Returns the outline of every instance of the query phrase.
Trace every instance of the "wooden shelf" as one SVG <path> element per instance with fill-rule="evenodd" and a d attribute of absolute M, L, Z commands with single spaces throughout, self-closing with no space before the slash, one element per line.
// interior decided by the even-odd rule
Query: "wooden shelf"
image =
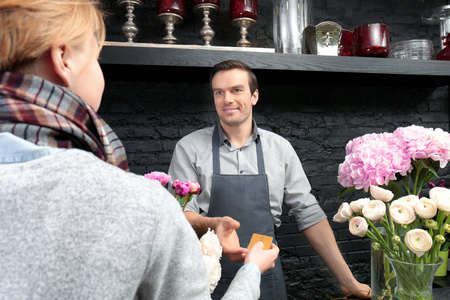
<path fill-rule="evenodd" d="M 274 53 L 274 49 L 253 48 L 216 47 L 127 43 L 107 42 L 102 50 L 100 62 L 106 78 L 112 80 L 147 80 L 177 81 L 181 80 L 205 82 L 211 67 L 221 61 L 231 59 L 241 60 L 250 65 L 257 75 L 260 82 L 275 83 L 297 83 L 301 85 L 339 85 L 424 86 L 445 86 L 450 85 L 450 62 L 431 60 L 407 60 L 383 58 L 327 56 Z"/>

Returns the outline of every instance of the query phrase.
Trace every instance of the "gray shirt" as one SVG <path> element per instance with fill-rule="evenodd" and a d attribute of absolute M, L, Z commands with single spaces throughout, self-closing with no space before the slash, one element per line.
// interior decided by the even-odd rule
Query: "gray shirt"
<path fill-rule="evenodd" d="M 230 143 L 219 125 L 220 159 L 221 174 L 229 174 L 242 175 L 258 173 L 255 140 L 261 139 L 266 173 L 268 177 L 270 204 L 273 221 L 277 227 L 281 224 L 280 218 L 282 211 L 283 202 L 290 208 L 289 215 L 294 215 L 298 224 L 298 229 L 302 230 L 326 218 L 325 214 L 310 191 L 311 187 L 302 167 L 301 163 L 294 149 L 286 139 L 274 133 L 257 127 L 253 121 L 253 134 L 243 146 L 239 148 Z M 182 181 L 191 180 L 199 182 L 201 186 L 201 193 L 188 204 L 185 211 L 193 211 L 204 215 L 208 212 L 211 194 L 212 174 L 212 136 L 214 127 L 209 127 L 194 132 L 182 138 L 176 145 L 169 170 L 172 180 L 178 179 Z"/>

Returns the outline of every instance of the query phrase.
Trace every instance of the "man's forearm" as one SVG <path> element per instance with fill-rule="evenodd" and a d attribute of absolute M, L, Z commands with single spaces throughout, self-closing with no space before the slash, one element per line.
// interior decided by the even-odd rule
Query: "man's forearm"
<path fill-rule="evenodd" d="M 319 255 L 338 281 L 341 284 L 348 284 L 349 280 L 351 282 L 355 281 L 355 280 L 347 264 L 343 258 L 338 247 L 332 230 L 327 220 L 323 220 L 318 223 L 313 225 L 310 227 L 303 230 L 302 232 L 305 236 L 313 248 Z"/>
<path fill-rule="evenodd" d="M 209 227 L 213 230 L 217 230 L 216 229 L 217 222 L 219 218 L 205 217 L 200 215 L 200 214 L 190 211 L 184 213 L 186 218 L 192 226 L 194 230 L 200 238 L 204 233 L 206 233 Z"/>

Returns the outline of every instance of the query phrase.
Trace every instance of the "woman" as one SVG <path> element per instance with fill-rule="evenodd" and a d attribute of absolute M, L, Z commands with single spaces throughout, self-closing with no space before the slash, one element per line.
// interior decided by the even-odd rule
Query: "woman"
<path fill-rule="evenodd" d="M 205 267 L 196 236 L 173 197 L 157 182 L 129 173 L 125 152 L 122 143 L 111 129 L 97 114 L 104 87 L 103 75 L 97 60 L 105 37 L 105 26 L 98 2 L 86 0 L 0 0 L 0 275 L 0 298 L 15 299 L 33 298 L 170 299 L 209 299 L 209 291 Z M 263 250 L 260 244 L 248 252 L 244 265 L 226 296 L 231 299 L 256 299 L 259 295 L 259 275 L 272 266 L 279 249 Z"/>

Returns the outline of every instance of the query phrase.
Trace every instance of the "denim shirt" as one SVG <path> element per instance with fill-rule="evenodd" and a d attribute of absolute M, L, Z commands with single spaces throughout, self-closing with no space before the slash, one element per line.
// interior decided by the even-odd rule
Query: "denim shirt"
<path fill-rule="evenodd" d="M 26 162 L 29 161 L 53 154 L 57 152 L 67 150 L 53 147 L 36 145 L 28 141 L 7 132 L 0 132 L 0 164 L 6 164 Z"/>

